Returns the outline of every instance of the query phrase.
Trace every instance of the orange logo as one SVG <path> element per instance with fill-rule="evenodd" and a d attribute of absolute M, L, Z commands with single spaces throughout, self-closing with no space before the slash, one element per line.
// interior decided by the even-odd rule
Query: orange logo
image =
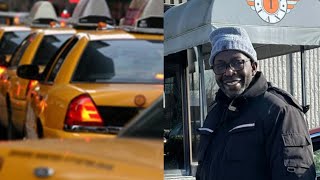
<path fill-rule="evenodd" d="M 295 6 L 299 0 L 246 0 L 248 5 L 258 14 L 261 19 L 268 23 L 274 24 L 277 23 L 283 19 L 285 15 L 291 11 Z"/>

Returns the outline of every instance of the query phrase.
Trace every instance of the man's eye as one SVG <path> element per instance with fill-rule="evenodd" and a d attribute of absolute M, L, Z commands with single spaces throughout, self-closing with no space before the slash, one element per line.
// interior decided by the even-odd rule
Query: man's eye
<path fill-rule="evenodd" d="M 227 66 L 224 64 L 218 64 L 214 66 L 216 67 L 214 68 L 219 69 L 223 69 Z"/>
<path fill-rule="evenodd" d="M 235 61 L 231 63 L 232 65 L 237 66 L 241 65 L 242 63 L 242 61 Z"/>

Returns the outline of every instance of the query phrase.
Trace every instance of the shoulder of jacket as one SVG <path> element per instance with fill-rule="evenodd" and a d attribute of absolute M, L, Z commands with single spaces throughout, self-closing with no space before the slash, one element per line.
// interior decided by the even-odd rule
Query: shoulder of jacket
<path fill-rule="evenodd" d="M 267 92 L 271 94 L 279 100 L 286 104 L 288 104 L 298 109 L 304 113 L 305 113 L 309 110 L 309 106 L 303 106 L 299 104 L 299 103 L 292 95 L 285 91 L 279 88 L 274 86 L 269 82 L 268 83 L 268 87 Z"/>

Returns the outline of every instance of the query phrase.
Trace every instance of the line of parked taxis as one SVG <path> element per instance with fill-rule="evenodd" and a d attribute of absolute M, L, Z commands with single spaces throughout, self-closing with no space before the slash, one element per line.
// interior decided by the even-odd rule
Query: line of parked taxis
<path fill-rule="evenodd" d="M 1 86 L 0 105 L 1 123 L 6 127 L 8 138 L 23 137 L 64 137 L 99 136 L 103 134 L 115 134 L 125 124 L 143 109 L 151 104 L 163 91 L 163 76 L 162 45 L 163 37 L 161 29 L 155 30 L 151 33 L 139 33 L 137 28 L 126 30 L 110 27 L 106 24 L 100 23 L 100 30 L 88 30 L 80 29 L 77 34 L 75 29 L 54 28 L 31 30 L 31 32 L 16 49 L 9 62 L 2 61 L 2 65 L 7 68 L 1 75 L 0 88 Z M 81 17 L 77 27 L 85 27 L 87 23 L 81 23 L 85 19 L 90 20 L 92 16 Z M 94 3 L 89 1 L 80 1 L 79 7 L 90 7 L 87 3 Z M 98 9 L 94 9 L 95 15 L 106 8 Z M 89 12 L 75 8 L 75 12 Z M 78 132 L 94 132 L 84 134 Z M 95 4 L 99 2 L 107 4 L 98 0 Z"/>
<path fill-rule="evenodd" d="M 37 179 L 47 177 L 55 179 L 163 179 L 163 149 L 161 121 L 163 116 L 162 108 L 163 80 L 163 23 L 162 28 L 150 26 L 154 20 L 163 21 L 162 1 L 145 0 L 133 1 L 129 8 L 133 9 L 137 2 L 147 9 L 145 14 L 141 8 L 132 27 L 119 28 L 112 24 L 108 24 L 112 18 L 105 0 L 80 0 L 74 12 L 78 17 L 72 16 L 73 28 L 60 28 L 54 27 L 53 18 L 48 16 L 51 4 L 46 1 L 37 2 L 32 10 L 37 11 L 45 7 L 46 17 L 41 17 L 39 12 L 31 12 L 33 19 L 25 37 L 15 40 L 14 52 L 10 51 L 5 57 L 0 57 L 0 66 L 4 69 L 0 73 L 0 123 L 3 127 L 2 131 L 6 139 L 24 139 L 24 141 L 3 141 L 0 145 L 0 179 Z M 42 140 L 28 140 L 38 138 Z"/>

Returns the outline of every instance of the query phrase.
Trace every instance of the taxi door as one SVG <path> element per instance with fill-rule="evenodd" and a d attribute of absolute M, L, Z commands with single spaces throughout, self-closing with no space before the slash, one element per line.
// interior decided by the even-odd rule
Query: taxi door
<path fill-rule="evenodd" d="M 8 103 L 8 108 L 11 112 L 10 114 L 12 122 L 15 127 L 18 131 L 22 132 L 23 127 L 25 118 L 26 99 L 28 90 L 30 87 L 30 80 L 24 79 L 17 76 L 16 72 L 18 65 L 26 64 L 30 64 L 33 58 L 32 56 L 36 50 L 42 39 L 44 35 L 31 34 L 26 40 L 18 51 L 19 52 L 15 53 L 10 63 L 10 67 L 8 69 L 8 73 L 7 80 L 8 82 L 7 91 L 10 97 Z"/>
<path fill-rule="evenodd" d="M 65 42 L 57 52 L 58 52 L 55 57 L 51 59 L 51 60 L 47 65 L 43 72 L 42 77 L 44 77 L 44 79 L 39 81 L 38 87 L 32 90 L 31 95 L 30 104 L 36 117 L 41 121 L 41 124 L 43 128 L 44 136 L 46 135 L 47 124 L 46 121 L 45 111 L 47 111 L 48 96 L 49 92 L 52 88 L 54 85 L 55 78 L 69 51 L 70 51 L 77 41 L 77 38 L 74 37 Z"/>

